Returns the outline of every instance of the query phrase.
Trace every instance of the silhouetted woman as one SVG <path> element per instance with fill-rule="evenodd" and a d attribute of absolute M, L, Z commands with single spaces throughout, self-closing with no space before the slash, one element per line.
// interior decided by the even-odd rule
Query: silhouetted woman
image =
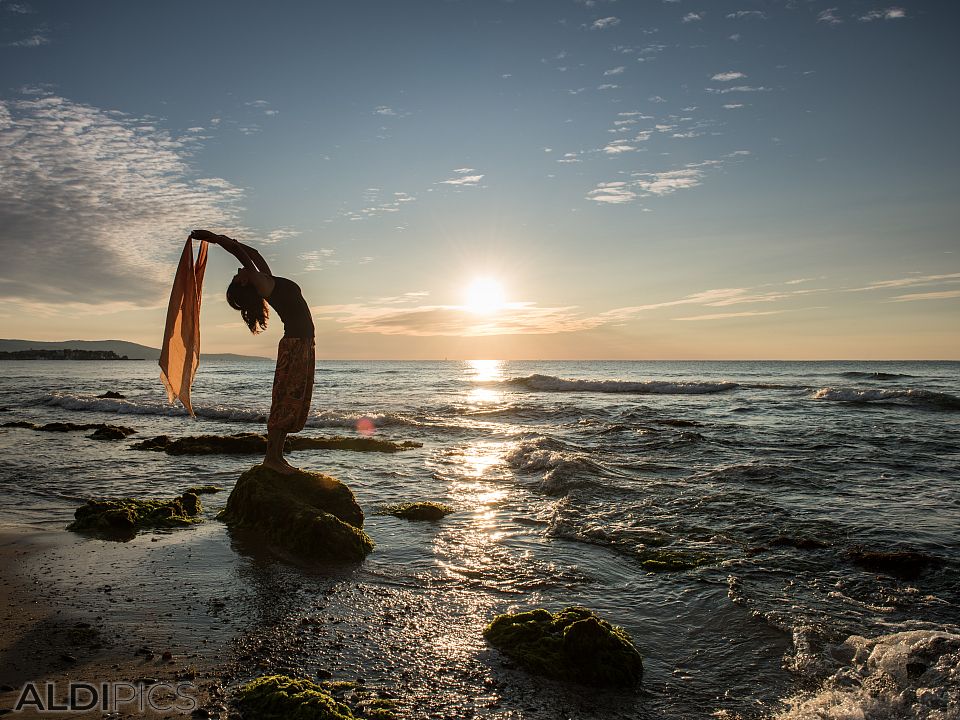
<path fill-rule="evenodd" d="M 284 325 L 284 334 L 279 343 L 273 387 L 271 409 L 267 424 L 268 443 L 263 465 L 286 474 L 296 471 L 283 457 L 285 435 L 303 430 L 309 411 L 315 372 L 315 352 L 314 327 L 310 311 L 298 285 L 289 279 L 273 275 L 263 257 L 254 249 L 224 235 L 217 235 L 205 230 L 196 230 L 191 233 L 191 238 L 219 245 L 237 258 L 242 265 L 228 287 L 226 295 L 229 305 L 238 311 L 253 334 L 257 334 L 266 328 L 269 315 L 267 304 L 274 308 Z"/>

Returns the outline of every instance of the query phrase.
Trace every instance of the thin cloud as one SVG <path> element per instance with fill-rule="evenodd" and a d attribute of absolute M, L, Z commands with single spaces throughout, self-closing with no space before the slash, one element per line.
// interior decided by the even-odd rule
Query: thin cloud
<path fill-rule="evenodd" d="M 6 47 L 38 47 L 50 44 L 51 41 L 48 30 L 44 28 L 39 28 L 32 34 L 25 38 L 12 42 L 6 43 Z"/>
<path fill-rule="evenodd" d="M 763 92 L 770 92 L 772 89 L 762 86 L 755 86 L 740 85 L 724 88 L 706 88 L 707 92 L 714 94 L 742 93 Z"/>
<path fill-rule="evenodd" d="M 703 18 L 703 13 L 690 12 L 683 16 L 682 21 L 683 23 L 700 22 Z"/>
<path fill-rule="evenodd" d="M 391 107 L 383 105 L 376 107 L 373 112 L 374 114 L 384 116 L 395 116 L 398 114 Z"/>
<path fill-rule="evenodd" d="M 891 301 L 900 302 L 938 300 L 956 298 L 960 298 L 960 290 L 950 290 L 946 291 L 939 291 L 924 293 L 920 293 L 906 294 L 893 297 Z"/>
<path fill-rule="evenodd" d="M 176 137 L 146 122 L 52 95 L 0 102 L 0 244 L 6 249 L 0 276 L 0 296 L 10 300 L 55 306 L 69 301 L 97 305 L 152 307 L 164 302 L 182 243 L 190 229 L 200 227 L 219 228 L 222 232 L 247 234 L 238 222 L 243 191 L 222 178 L 196 178 L 188 159 L 197 146 L 196 136 Z"/>
<path fill-rule="evenodd" d="M 744 73 L 736 71 L 728 71 L 719 73 L 713 75 L 711 79 L 715 81 L 726 82 L 742 79 L 748 77 Z"/>
<path fill-rule="evenodd" d="M 620 24 L 621 21 L 618 17 L 612 16 L 596 19 L 591 25 L 591 29 L 600 30 L 605 30 Z"/>
<path fill-rule="evenodd" d="M 485 176 L 484 174 L 468 174 L 476 171 L 472 168 L 460 168 L 453 171 L 459 176 L 440 181 L 439 184 L 461 187 L 475 187 L 479 186 L 480 182 Z"/>
<path fill-rule="evenodd" d="M 773 310 L 769 311 L 749 311 L 729 313 L 719 313 L 673 318 L 677 321 L 710 321 L 745 317 L 766 316 L 780 314 L 784 312 L 783 310 Z"/>
<path fill-rule="evenodd" d="M 626 66 L 619 66 L 609 69 L 604 72 L 604 76 L 613 76 L 622 74 L 626 70 Z"/>
<path fill-rule="evenodd" d="M 871 22 L 877 20 L 887 20 L 902 19 L 906 18 L 906 12 L 903 8 L 895 7 L 891 7 L 883 10 L 873 10 L 859 17 L 859 20 L 863 22 Z"/>
<path fill-rule="evenodd" d="M 729 13 L 725 16 L 728 19 L 757 19 L 762 20 L 767 19 L 767 15 L 763 11 L 753 10 L 740 10 Z"/>
<path fill-rule="evenodd" d="M 338 265 L 339 261 L 334 259 L 335 250 L 324 248 L 310 251 L 297 255 L 299 260 L 304 263 L 301 272 L 304 273 L 317 271 L 333 265 Z"/>
<path fill-rule="evenodd" d="M 915 274 L 900 278 L 896 278 L 887 280 L 875 281 L 864 286 L 853 288 L 848 288 L 847 292 L 858 292 L 938 284 L 952 284 L 960 281 L 960 273 L 949 273 L 947 274 L 931 274 L 927 275 Z"/>
<path fill-rule="evenodd" d="M 820 12 L 817 17 L 817 22 L 821 22 L 830 25 L 837 25 L 842 23 L 844 21 L 836 14 L 838 9 L 835 7 L 826 9 Z"/>

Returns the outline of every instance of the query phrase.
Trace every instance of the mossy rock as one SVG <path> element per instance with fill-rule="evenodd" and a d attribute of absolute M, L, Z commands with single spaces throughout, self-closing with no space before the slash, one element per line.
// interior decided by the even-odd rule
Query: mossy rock
<path fill-rule="evenodd" d="M 204 485 L 202 486 L 197 486 L 189 488 L 184 492 L 196 494 L 197 495 L 218 493 L 223 491 L 223 487 L 212 485 Z"/>
<path fill-rule="evenodd" d="M 645 548 L 637 551 L 637 556 L 642 567 L 649 572 L 673 572 L 691 569 L 716 562 L 716 558 L 708 553 L 679 550 L 674 550 L 666 548 Z"/>
<path fill-rule="evenodd" d="M 340 703 L 318 685 L 306 679 L 299 679 L 281 675 L 272 675 L 257 678 L 240 687 L 237 693 L 237 704 L 244 718 L 252 720 L 354 720 L 356 717 L 347 705 Z"/>
<path fill-rule="evenodd" d="M 642 658 L 626 631 L 597 617 L 588 609 L 581 607 L 569 607 L 554 614 L 542 609 L 512 614 L 498 615 L 485 629 L 483 635 L 488 642 L 529 671 L 555 679 L 599 686 L 633 687 L 641 680 L 643 671 Z"/>
<path fill-rule="evenodd" d="M 133 446 L 137 450 L 161 451 L 174 455 L 230 454 L 238 455 L 249 454 L 264 454 L 267 446 L 267 436 L 256 433 L 239 433 L 225 436 L 210 435 L 188 436 L 176 439 L 163 435 L 147 439 Z M 406 441 L 399 443 L 375 438 L 359 437 L 332 437 L 328 438 L 292 436 L 286 439 L 284 447 L 285 452 L 305 450 L 338 450 L 393 453 L 405 450 L 422 447 L 421 443 Z"/>
<path fill-rule="evenodd" d="M 187 492 L 171 500 L 126 498 L 110 499 L 91 499 L 75 511 L 75 520 L 67 526 L 67 530 L 111 539 L 130 540 L 140 529 L 181 527 L 201 521 L 202 505 L 197 494 Z"/>
<path fill-rule="evenodd" d="M 425 501 L 402 503 L 387 506 L 381 509 L 379 513 L 414 521 L 437 521 L 454 512 L 454 508 L 441 503 Z"/>
<path fill-rule="evenodd" d="M 301 470 L 291 474 L 281 474 L 258 464 L 242 474 L 229 497 L 226 507 L 218 517 L 232 527 L 254 531 L 279 548 L 306 559 L 336 562 L 359 562 L 373 549 L 373 541 L 362 530 L 364 515 L 349 488 L 334 478 L 318 473 Z"/>

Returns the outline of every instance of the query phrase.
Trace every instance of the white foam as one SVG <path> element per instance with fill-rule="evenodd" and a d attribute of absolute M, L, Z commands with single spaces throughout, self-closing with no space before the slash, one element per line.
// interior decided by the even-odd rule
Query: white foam
<path fill-rule="evenodd" d="M 187 417 L 186 410 L 179 405 L 171 405 L 161 398 L 112 399 L 58 392 L 54 392 L 40 400 L 40 404 L 76 411 L 95 411 L 126 415 L 148 415 L 178 417 Z M 361 419 L 370 419 L 376 427 L 394 425 L 418 425 L 417 421 L 397 414 L 380 412 L 366 413 L 329 410 L 317 410 L 308 417 L 307 426 L 318 428 L 333 427 L 354 428 Z M 268 408 L 244 408 L 227 405 L 214 405 L 194 404 L 194 411 L 199 418 L 230 422 L 265 423 L 268 415 Z"/>
<path fill-rule="evenodd" d="M 590 380 L 565 379 L 547 375 L 534 374 L 529 376 L 514 378 L 503 382 L 512 385 L 518 385 L 531 390 L 555 392 L 586 392 L 648 394 L 707 394 L 728 391 L 738 387 L 738 383 L 728 382 L 700 382 L 654 381 Z"/>
<path fill-rule="evenodd" d="M 824 682 L 819 692 L 799 694 L 785 701 L 786 708 L 774 717 L 780 720 L 882 720 L 905 719 L 928 720 L 957 720 L 960 716 L 960 635 L 930 630 L 917 630 L 873 638 L 852 636 L 840 645 L 831 649 L 830 655 L 843 665 Z"/>
<path fill-rule="evenodd" d="M 563 450 L 559 443 L 548 438 L 541 437 L 534 440 L 522 441 L 504 456 L 505 461 L 514 470 L 525 473 L 543 473 L 540 484 L 540 489 L 550 494 L 561 494 L 571 487 L 585 482 L 585 475 L 595 473 L 598 467 L 586 454 Z"/>

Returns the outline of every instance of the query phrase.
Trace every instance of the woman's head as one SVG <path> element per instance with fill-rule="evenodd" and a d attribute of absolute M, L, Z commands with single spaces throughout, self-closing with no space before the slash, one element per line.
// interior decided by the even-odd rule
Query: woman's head
<path fill-rule="evenodd" d="M 229 305 L 240 312 L 243 319 L 252 333 L 256 334 L 267 328 L 269 313 L 266 301 L 260 296 L 252 283 L 246 282 L 239 274 L 233 278 L 227 289 L 226 296 Z"/>

